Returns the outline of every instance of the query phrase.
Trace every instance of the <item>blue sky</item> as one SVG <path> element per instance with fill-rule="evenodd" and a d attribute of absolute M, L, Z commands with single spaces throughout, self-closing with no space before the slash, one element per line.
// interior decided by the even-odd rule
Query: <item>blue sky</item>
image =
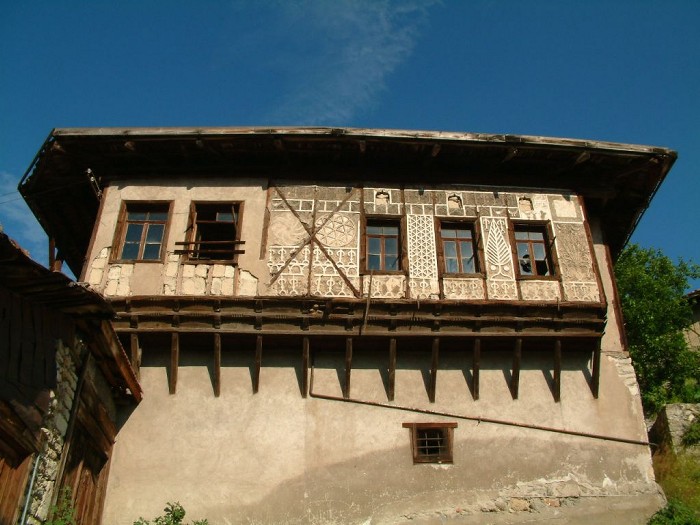
<path fill-rule="evenodd" d="M 0 225 L 43 263 L 47 249 L 40 229 L 14 189 L 50 130 L 55 127 L 94 126 L 241 126 L 322 125 L 542 135 L 656 145 L 678 150 L 679 158 L 632 238 L 642 246 L 659 248 L 673 258 L 700 259 L 700 2 L 631 0 L 447 1 L 211 1 L 39 1 L 0 2 Z"/>

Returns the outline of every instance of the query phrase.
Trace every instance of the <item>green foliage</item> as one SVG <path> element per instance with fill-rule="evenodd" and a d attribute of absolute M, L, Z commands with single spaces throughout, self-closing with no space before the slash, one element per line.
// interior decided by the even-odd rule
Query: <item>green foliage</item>
<path fill-rule="evenodd" d="M 181 525 L 186 514 L 185 510 L 178 502 L 174 503 L 168 502 L 164 509 L 165 515 L 154 518 L 152 522 L 140 517 L 134 524 L 135 525 L 161 525 Z M 192 522 L 192 525 L 208 525 L 208 519 L 200 520 Z"/>
<path fill-rule="evenodd" d="M 665 449 L 654 454 L 653 459 L 656 480 L 660 484 L 669 500 L 668 506 L 655 515 L 650 523 L 654 525 L 667 525 L 690 524 L 700 525 L 700 460 L 692 455 L 684 454 L 675 454 Z"/>
<path fill-rule="evenodd" d="M 700 444 L 700 420 L 696 419 L 689 426 L 684 433 L 682 440 L 682 444 L 685 446 L 691 446 L 695 445 Z"/>
<path fill-rule="evenodd" d="M 692 510 L 688 506 L 677 500 L 669 500 L 667 506 L 656 513 L 647 524 L 650 525 L 700 525 L 700 520 Z"/>
<path fill-rule="evenodd" d="M 671 402 L 700 402 L 700 355 L 688 348 L 683 332 L 692 322 L 692 311 L 685 295 L 689 279 L 700 277 L 700 265 L 681 260 L 676 264 L 658 250 L 641 248 L 637 245 L 630 245 L 623 250 L 616 263 L 615 271 L 625 323 L 629 349 L 639 381 L 645 411 L 650 415 L 657 413 L 664 404 Z"/>
<path fill-rule="evenodd" d="M 72 504 L 72 490 L 68 487 L 64 487 L 59 496 L 57 505 L 51 507 L 49 513 L 50 519 L 45 522 L 44 525 L 76 525 L 75 515 L 75 511 Z"/>

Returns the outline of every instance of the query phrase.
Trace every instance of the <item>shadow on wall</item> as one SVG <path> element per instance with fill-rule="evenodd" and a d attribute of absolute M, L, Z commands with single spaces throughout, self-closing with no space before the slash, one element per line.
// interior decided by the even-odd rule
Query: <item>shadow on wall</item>
<path fill-rule="evenodd" d="M 316 382 L 340 397 L 346 392 L 348 378 L 346 368 L 346 337 L 309 336 L 310 366 L 314 368 Z M 389 339 L 369 336 L 352 338 L 351 367 L 351 378 L 366 377 L 371 370 L 377 378 L 376 386 L 384 392 L 376 401 L 391 401 L 391 391 Z M 433 337 L 397 337 L 396 344 L 395 378 L 401 375 L 419 375 L 426 397 L 430 395 L 433 359 L 432 348 Z M 265 335 L 262 342 L 260 375 L 264 376 L 265 368 L 294 368 L 299 395 L 304 394 L 304 377 L 302 359 L 303 336 L 275 336 Z M 474 370 L 473 340 L 466 338 L 441 338 L 437 366 L 438 382 L 441 372 L 460 371 L 464 389 L 473 399 L 477 398 Z M 256 351 L 257 337 L 253 335 L 223 334 L 221 338 L 221 369 L 247 369 L 251 393 L 257 380 Z M 207 369 L 213 395 L 216 390 L 217 373 L 214 346 L 214 336 L 209 333 L 180 335 L 178 367 L 203 367 Z M 501 373 L 505 386 L 512 386 L 514 358 L 513 339 L 505 338 L 481 339 L 480 376 L 495 371 Z M 540 370 L 552 396 L 555 396 L 554 353 L 551 341 L 535 340 L 523 340 L 520 372 Z M 173 364 L 171 356 L 171 336 L 165 332 L 141 335 L 139 339 L 142 350 L 142 367 L 165 367 L 169 385 L 173 379 Z M 587 383 L 591 382 L 590 364 L 592 348 L 591 341 L 568 341 L 562 352 L 561 369 L 568 372 L 580 372 Z M 400 388 L 402 382 L 395 380 L 395 388 Z M 453 385 L 455 375 L 451 374 Z"/>

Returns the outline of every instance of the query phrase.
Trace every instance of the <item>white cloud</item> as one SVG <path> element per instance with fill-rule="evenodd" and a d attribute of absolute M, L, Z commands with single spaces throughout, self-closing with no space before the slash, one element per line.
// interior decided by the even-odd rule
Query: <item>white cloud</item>
<path fill-rule="evenodd" d="M 309 0 L 302 2 L 289 2 L 281 5 L 289 33 L 289 48 L 280 50 L 288 68 L 294 68 L 286 74 L 291 80 L 277 108 L 267 116 L 271 123 L 292 124 L 342 124 L 352 119 L 360 109 L 372 106 L 381 92 L 385 89 L 387 77 L 411 55 L 427 15 L 427 10 L 435 3 L 430 1 L 410 1 L 394 2 L 389 0 L 361 1 L 318 1 Z"/>
<path fill-rule="evenodd" d="M 20 178 L 5 171 L 0 171 L 0 224 L 7 235 L 19 243 L 21 247 L 30 252 L 33 258 L 42 264 L 46 264 L 47 244 L 47 237 L 16 188 Z"/>

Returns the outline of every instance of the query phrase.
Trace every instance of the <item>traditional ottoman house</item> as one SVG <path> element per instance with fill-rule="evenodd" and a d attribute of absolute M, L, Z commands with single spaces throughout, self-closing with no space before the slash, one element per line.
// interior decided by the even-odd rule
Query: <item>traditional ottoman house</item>
<path fill-rule="evenodd" d="M 102 296 L 75 283 L 61 273 L 51 271 L 37 264 L 6 235 L 0 231 L 0 525 L 38 524 L 44 521 L 64 490 L 67 489 L 79 523 L 99 523 L 103 504 L 116 429 L 117 404 L 132 406 L 141 399 L 141 391 L 126 355 L 109 321 L 115 312 Z"/>
<path fill-rule="evenodd" d="M 614 261 L 677 156 L 673 151 L 654 147 L 538 137 L 365 129 L 295 128 L 161 128 L 153 129 L 56 129 L 50 134 L 19 188 L 51 239 L 54 256 L 108 300 L 117 313 L 114 327 L 143 385 L 144 400 L 135 410 L 123 410 L 112 459 L 103 522 L 123 525 L 159 513 L 166 501 L 180 501 L 193 519 L 207 517 L 213 523 L 391 523 L 488 511 L 544 511 L 561 506 L 616 501 L 627 519 L 647 517 L 662 504 L 655 485 L 637 383 L 626 349 L 612 271 Z"/>

